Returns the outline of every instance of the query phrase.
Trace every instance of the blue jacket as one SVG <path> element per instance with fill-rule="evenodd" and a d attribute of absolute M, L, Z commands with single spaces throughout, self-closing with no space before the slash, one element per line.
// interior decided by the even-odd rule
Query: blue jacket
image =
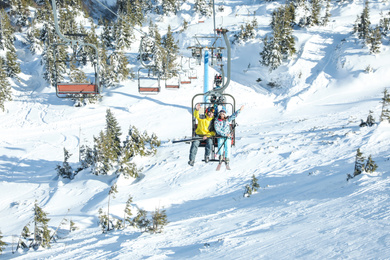
<path fill-rule="evenodd" d="M 230 123 L 237 117 L 240 112 L 240 110 L 237 110 L 236 112 L 231 115 L 228 119 L 224 120 L 219 119 L 219 118 L 215 120 L 214 125 L 216 132 L 219 135 L 225 137 L 229 134 L 231 133 Z"/>

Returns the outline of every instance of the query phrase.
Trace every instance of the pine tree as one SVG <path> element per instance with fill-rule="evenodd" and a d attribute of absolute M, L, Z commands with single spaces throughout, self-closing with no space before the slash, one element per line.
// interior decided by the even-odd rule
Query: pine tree
<path fill-rule="evenodd" d="M 131 204 L 133 201 L 133 199 L 131 195 L 129 195 L 129 197 L 126 203 L 125 209 L 124 212 L 124 225 L 126 225 L 126 221 L 129 225 L 133 225 L 133 222 L 131 218 L 132 214 L 131 209 Z"/>
<path fill-rule="evenodd" d="M 347 180 L 348 180 L 356 176 L 361 174 L 364 171 L 365 167 L 365 163 L 364 165 L 365 159 L 365 158 L 361 152 L 359 147 L 357 150 L 357 152 L 355 158 L 355 164 L 354 171 L 353 175 L 348 174 Z"/>
<path fill-rule="evenodd" d="M 370 155 L 367 160 L 366 164 L 364 168 L 367 173 L 372 173 L 376 171 L 374 170 L 376 170 L 378 166 L 377 165 L 373 160 L 371 155 Z"/>
<path fill-rule="evenodd" d="M 38 205 L 37 201 L 35 201 L 34 208 L 34 239 L 30 247 L 32 246 L 35 248 L 39 247 L 41 245 L 44 247 L 50 247 L 50 232 L 48 227 L 48 223 L 50 219 L 47 217 L 47 213 L 42 210 Z"/>
<path fill-rule="evenodd" d="M 0 56 L 0 108 L 3 112 L 5 109 L 5 103 L 6 101 L 10 101 L 12 100 L 11 93 L 11 87 L 4 69 L 3 60 Z"/>
<path fill-rule="evenodd" d="M 69 231 L 72 232 L 77 230 L 78 228 L 75 223 L 76 222 L 72 221 L 72 218 L 69 222 Z"/>
<path fill-rule="evenodd" d="M 373 110 L 372 112 L 370 109 L 369 114 L 367 117 L 366 124 L 369 126 L 373 126 L 375 124 L 375 120 L 373 116 Z"/>
<path fill-rule="evenodd" d="M 321 0 L 312 0 L 311 5 L 312 5 L 311 16 L 311 25 L 320 25 L 320 20 L 321 4 Z"/>
<path fill-rule="evenodd" d="M 253 192 L 256 192 L 260 186 L 258 183 L 258 180 L 255 176 L 255 175 L 252 176 L 251 187 Z"/>
<path fill-rule="evenodd" d="M 139 209 L 138 213 L 134 219 L 133 220 L 133 225 L 138 228 L 142 231 L 146 232 L 148 229 L 151 223 L 150 220 L 147 219 L 147 213 L 145 210 L 141 209 Z"/>
<path fill-rule="evenodd" d="M 5 248 L 5 247 L 7 244 L 3 241 L 2 240 L 3 237 L 1 231 L 0 232 L 0 255 L 1 255 L 3 251 Z"/>
<path fill-rule="evenodd" d="M 175 16 L 178 10 L 177 4 L 177 0 L 167 0 L 162 2 L 162 10 L 163 14 L 167 16 L 173 14 Z"/>
<path fill-rule="evenodd" d="M 210 7 L 210 4 L 207 4 L 206 0 L 195 0 L 194 6 L 194 10 L 197 14 L 198 13 L 203 16 L 210 16 L 212 13 L 212 11 Z"/>
<path fill-rule="evenodd" d="M 264 65 L 269 67 L 270 71 L 275 69 L 280 66 L 283 60 L 287 59 L 291 56 L 296 52 L 295 47 L 295 41 L 292 35 L 292 26 L 294 18 L 294 8 L 292 4 L 278 8 L 275 12 L 273 12 L 271 24 L 271 28 L 273 29 L 273 37 L 268 38 L 268 35 L 264 40 L 264 46 L 263 50 L 260 54 L 261 58 L 262 58 L 260 62 Z"/>
<path fill-rule="evenodd" d="M 371 24 L 369 14 L 369 1 L 367 0 L 365 1 L 365 5 L 362 14 L 359 16 L 358 16 L 354 26 L 354 32 L 357 33 L 359 39 L 363 39 L 365 41 L 367 40 L 370 34 L 370 26 Z"/>
<path fill-rule="evenodd" d="M 130 68 L 128 67 L 129 63 L 127 57 L 125 56 L 123 51 L 114 51 L 110 57 L 110 63 L 114 73 L 115 76 L 116 74 L 116 80 L 114 81 L 119 82 L 125 80 L 129 77 L 130 73 Z"/>
<path fill-rule="evenodd" d="M 179 55 L 179 50 L 178 43 L 179 42 L 174 39 L 173 34 L 171 30 L 171 26 L 169 24 L 167 33 L 164 38 L 163 36 L 163 41 L 162 46 L 166 56 L 164 59 L 166 62 L 163 63 L 167 65 L 163 67 L 165 68 L 164 72 L 165 76 L 168 72 L 174 71 L 177 66 L 177 65 L 176 61 Z"/>
<path fill-rule="evenodd" d="M 62 167 L 61 165 L 57 165 L 56 169 L 58 175 L 63 177 L 64 178 L 73 179 L 74 177 L 74 173 L 71 167 L 68 162 L 68 158 L 69 159 L 71 155 L 64 147 L 64 160 L 62 164 Z"/>
<path fill-rule="evenodd" d="M 152 221 L 151 232 L 155 233 L 159 232 L 158 233 L 162 232 L 164 225 L 165 227 L 168 223 L 166 212 L 166 210 L 165 209 L 161 210 L 158 207 L 152 214 Z"/>
<path fill-rule="evenodd" d="M 117 171 L 122 174 L 126 177 L 138 177 L 140 171 L 132 161 L 134 157 L 138 155 L 142 156 L 146 156 L 155 155 L 157 151 L 157 147 L 159 147 L 161 143 L 155 134 L 153 134 L 150 137 L 146 131 L 142 135 L 137 128 L 133 126 L 130 126 L 128 134 L 125 141 L 123 142 L 122 157 L 120 161 L 120 169 Z"/>
<path fill-rule="evenodd" d="M 326 0 L 326 4 L 325 15 L 322 19 L 322 25 L 326 26 L 329 23 L 331 15 L 330 12 L 331 7 L 330 5 L 330 1 L 332 0 Z"/>
<path fill-rule="evenodd" d="M 376 54 L 380 52 L 381 43 L 382 37 L 379 26 L 376 26 L 376 28 L 370 31 L 370 36 L 368 36 L 367 43 L 370 49 L 370 52 L 374 54 Z"/>
<path fill-rule="evenodd" d="M 384 89 L 383 95 L 384 93 L 384 95 L 381 102 L 382 103 L 382 107 L 380 119 L 381 122 L 385 120 L 388 120 L 386 121 L 390 122 L 390 93 L 388 93 L 387 89 Z"/>
<path fill-rule="evenodd" d="M 110 219 L 109 209 L 110 211 L 110 204 L 111 196 L 114 200 L 115 198 L 115 194 L 118 193 L 117 189 L 117 185 L 116 183 L 112 185 L 108 194 L 108 203 L 107 207 L 108 211 L 107 216 L 107 222 L 109 223 L 111 223 L 109 217 Z M 112 225 L 110 228 L 110 224 L 107 227 L 106 231 L 109 231 L 113 229 Z"/>

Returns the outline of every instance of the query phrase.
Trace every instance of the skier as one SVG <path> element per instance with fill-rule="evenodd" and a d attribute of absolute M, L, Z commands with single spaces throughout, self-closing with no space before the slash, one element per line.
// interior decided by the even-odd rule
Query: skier
<path fill-rule="evenodd" d="M 209 159 L 211 152 L 213 139 L 209 137 L 215 136 L 215 132 L 209 130 L 210 123 L 214 117 L 214 108 L 212 107 L 207 108 L 205 114 L 206 117 L 203 119 L 199 117 L 199 110 L 201 105 L 197 103 L 194 113 L 194 117 L 197 119 L 198 123 L 197 128 L 195 132 L 196 136 L 201 137 L 206 141 L 205 152 L 205 162 L 208 163 L 210 158 Z M 195 165 L 194 164 L 198 148 L 200 144 L 200 140 L 196 140 L 192 142 L 190 150 L 189 160 L 188 164 L 191 166 Z"/>
<path fill-rule="evenodd" d="M 233 120 L 237 117 L 239 113 L 243 110 L 244 106 L 241 106 L 241 108 L 235 112 L 229 117 L 226 116 L 226 111 L 223 109 L 219 111 L 219 115 L 217 120 L 216 118 L 214 126 L 216 134 L 224 138 L 218 138 L 218 144 L 219 164 L 217 170 L 219 169 L 222 163 L 223 159 L 223 154 L 225 151 L 225 162 L 227 169 L 231 169 L 229 168 L 230 152 L 230 146 L 232 134 L 230 125 Z"/>

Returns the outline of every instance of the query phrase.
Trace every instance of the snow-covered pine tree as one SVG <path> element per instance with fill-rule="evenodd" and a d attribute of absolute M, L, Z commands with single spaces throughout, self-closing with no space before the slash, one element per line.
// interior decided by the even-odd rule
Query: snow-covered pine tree
<path fill-rule="evenodd" d="M 379 26 L 376 26 L 374 29 L 370 30 L 370 36 L 368 36 L 367 41 L 366 40 L 368 47 L 369 45 L 370 53 L 376 54 L 380 52 L 380 48 L 382 43 L 382 34 L 381 34 Z"/>
<path fill-rule="evenodd" d="M 5 111 L 5 103 L 6 101 L 10 101 L 12 100 L 11 91 L 11 87 L 7 77 L 6 73 L 4 69 L 4 61 L 2 57 L 0 57 L 0 109 L 3 111 Z"/>
<path fill-rule="evenodd" d="M 152 221 L 150 229 L 151 232 L 156 233 L 161 233 L 163 229 L 168 223 L 166 212 L 166 210 L 164 209 L 160 210 L 158 207 L 152 214 Z"/>
<path fill-rule="evenodd" d="M 147 219 L 147 211 L 143 210 L 144 209 L 139 209 L 139 210 L 137 214 L 133 220 L 133 224 L 143 232 L 149 231 L 148 230 L 151 223 L 151 221 Z"/>
<path fill-rule="evenodd" d="M 127 201 L 126 200 L 126 204 L 124 212 L 124 220 L 123 222 L 125 227 L 127 222 L 129 225 L 133 225 L 133 222 L 131 218 L 132 214 L 131 208 L 131 204 L 133 201 L 133 199 L 131 195 L 129 195 L 129 197 Z"/>
<path fill-rule="evenodd" d="M 365 42 L 368 38 L 370 34 L 370 24 L 371 26 L 370 16 L 369 11 L 370 13 L 369 6 L 369 1 L 367 0 L 365 1 L 365 5 L 363 11 L 361 15 L 357 17 L 354 27 L 354 33 L 357 33 L 358 38 L 364 40 Z"/>
<path fill-rule="evenodd" d="M 283 59 L 283 56 L 281 52 L 281 48 L 277 42 L 275 41 L 274 37 L 270 37 L 266 36 L 263 41 L 264 45 L 263 49 L 260 53 L 261 58 L 260 63 L 268 67 L 270 71 L 274 70 L 279 67 L 282 63 Z"/>
<path fill-rule="evenodd" d="M 325 26 L 329 23 L 331 15 L 330 12 L 331 7 L 330 4 L 331 0 L 325 0 L 326 2 L 325 14 L 323 18 L 322 19 L 322 25 Z"/>
<path fill-rule="evenodd" d="M 370 109 L 369 114 L 367 117 L 366 124 L 369 126 L 373 126 L 375 123 L 375 119 L 373 115 L 373 111 L 371 110 Z"/>
<path fill-rule="evenodd" d="M 254 174 L 253 174 L 251 182 L 251 187 L 253 192 L 256 192 L 260 186 L 258 183 L 258 179 L 256 178 Z"/>
<path fill-rule="evenodd" d="M 115 184 L 112 185 L 109 191 L 108 196 L 107 214 L 107 220 L 109 224 L 109 225 L 107 225 L 107 227 L 106 231 L 109 231 L 113 229 L 113 226 L 109 223 L 113 223 L 110 221 L 110 201 L 112 196 L 112 199 L 115 199 L 115 194 L 118 193 L 117 186 L 116 182 Z"/>
<path fill-rule="evenodd" d="M 167 75 L 169 71 L 170 72 L 174 71 L 177 66 L 177 62 L 176 61 L 179 55 L 179 50 L 178 43 L 179 42 L 174 39 L 173 34 L 171 30 L 171 26 L 169 24 L 167 34 L 163 37 L 162 44 L 163 49 L 166 57 L 163 59 L 166 61 L 164 67 L 164 74 Z"/>
<path fill-rule="evenodd" d="M 94 137 L 94 162 L 91 168 L 92 173 L 96 175 L 106 175 L 110 172 L 113 167 L 112 161 L 110 160 L 109 155 L 109 143 L 107 139 L 106 140 L 105 135 L 103 131 L 101 131 L 98 137 Z"/>
<path fill-rule="evenodd" d="M 123 51 L 119 50 L 115 50 L 110 56 L 110 63 L 114 73 L 115 76 L 116 74 L 116 82 L 119 82 L 127 79 L 130 75 L 130 71 L 129 64 L 128 60 Z"/>
<path fill-rule="evenodd" d="M 0 256 L 2 254 L 3 250 L 4 250 L 6 245 L 8 244 L 6 243 L 2 240 L 3 238 L 1 230 L 0 232 Z"/>
<path fill-rule="evenodd" d="M 198 13 L 203 16 L 210 16 L 212 13 L 212 9 L 210 7 L 210 2 L 206 3 L 208 2 L 205 0 L 195 0 L 194 6 L 194 10 L 197 14 Z"/>
<path fill-rule="evenodd" d="M 174 14 L 172 15 L 176 15 L 176 14 L 178 10 L 178 5 L 177 0 L 164 0 L 166 1 L 162 1 L 162 11 L 164 15 L 168 16 Z"/>
<path fill-rule="evenodd" d="M 29 5 L 28 1 L 24 0 L 11 0 L 11 6 L 10 15 L 12 18 L 12 22 L 15 26 L 20 28 L 21 27 L 27 26 L 29 21 L 28 19 L 30 15 Z"/>
<path fill-rule="evenodd" d="M 356 176 L 361 174 L 365 169 L 365 158 L 360 150 L 360 148 L 358 148 L 357 151 L 355 158 L 355 162 L 354 171 L 353 175 L 348 174 L 347 179 L 347 180 L 351 179 Z"/>
<path fill-rule="evenodd" d="M 102 43 L 102 45 L 108 49 L 115 47 L 113 45 L 113 44 L 115 41 L 114 36 L 112 31 L 113 27 L 112 23 L 107 20 L 104 20 L 103 30 L 100 36 L 100 39 Z"/>
<path fill-rule="evenodd" d="M 31 247 L 37 248 L 40 246 L 46 247 L 50 247 L 50 231 L 48 227 L 48 223 L 50 219 L 47 217 L 47 213 L 43 211 L 41 207 L 40 208 L 37 201 L 35 201 L 34 206 L 34 238 L 30 246 Z"/>
<path fill-rule="evenodd" d="M 366 173 L 371 173 L 375 172 L 375 171 L 378 167 L 378 165 L 373 160 L 371 155 L 369 155 L 369 156 L 366 163 L 364 168 Z"/>
<path fill-rule="evenodd" d="M 261 58 L 262 58 L 260 62 L 264 65 L 268 66 L 271 71 L 275 69 L 280 66 L 283 60 L 287 59 L 291 56 L 296 52 L 295 45 L 295 41 L 292 35 L 293 28 L 292 27 L 294 16 L 294 7 L 292 4 L 288 4 L 281 7 L 274 11 L 272 15 L 271 27 L 273 31 L 273 37 L 266 36 L 264 40 L 264 49 L 260 54 Z"/>
<path fill-rule="evenodd" d="M 120 14 L 119 18 L 117 22 L 116 31 L 116 48 L 117 50 L 121 50 L 130 48 L 131 45 L 135 38 L 133 31 L 133 27 L 132 22 L 129 15 L 125 14 Z"/>
<path fill-rule="evenodd" d="M 320 21 L 321 5 L 321 0 L 312 0 L 311 3 L 311 25 L 320 25 Z"/>
<path fill-rule="evenodd" d="M 64 153 L 64 160 L 63 162 L 61 167 L 61 165 L 57 165 L 56 168 L 57 174 L 62 177 L 64 178 L 73 179 L 74 177 L 74 172 L 70 165 L 69 166 L 68 160 L 71 156 L 71 154 L 65 148 L 63 149 Z"/>
<path fill-rule="evenodd" d="M 379 21 L 379 27 L 381 32 L 383 36 L 387 36 L 389 31 L 390 31 L 390 12 L 388 12 L 385 14 L 384 15 L 382 11 L 380 14 L 381 15 L 381 19 Z"/>
<path fill-rule="evenodd" d="M 386 121 L 390 122 L 390 94 L 385 87 L 383 94 L 385 94 L 384 95 L 381 102 L 382 103 L 382 107 L 380 119 L 381 122 L 385 120 L 388 120 Z"/>

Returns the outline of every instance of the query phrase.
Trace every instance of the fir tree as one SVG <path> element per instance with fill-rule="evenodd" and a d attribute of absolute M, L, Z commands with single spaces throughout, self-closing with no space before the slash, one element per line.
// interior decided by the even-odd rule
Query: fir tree
<path fill-rule="evenodd" d="M 56 169 L 58 175 L 64 178 L 73 179 L 74 177 L 74 173 L 71 167 L 68 162 L 68 158 L 69 159 L 71 155 L 64 147 L 64 160 L 62 164 L 62 167 L 61 165 L 57 165 Z"/>
<path fill-rule="evenodd" d="M 114 51 L 110 57 L 110 61 L 111 67 L 113 70 L 115 76 L 116 74 L 116 78 L 115 81 L 118 82 L 125 80 L 129 77 L 130 73 L 130 70 L 128 66 L 129 64 L 127 57 L 125 56 L 123 51 Z"/>
<path fill-rule="evenodd" d="M 365 5 L 362 14 L 359 16 L 358 16 L 354 26 L 354 32 L 357 33 L 359 39 L 363 39 L 365 41 L 367 40 L 370 34 L 370 26 L 371 24 L 369 14 L 369 1 L 367 0 L 365 1 Z"/>
<path fill-rule="evenodd" d="M 44 247 L 50 247 L 50 232 L 48 227 L 48 223 L 50 219 L 47 217 L 47 213 L 42 210 L 39 206 L 37 202 L 38 201 L 35 201 L 34 208 L 34 238 L 32 243 L 30 247 L 32 246 L 35 248 L 39 247 L 41 245 Z"/>
<path fill-rule="evenodd" d="M 386 121 L 390 122 L 390 93 L 388 93 L 387 89 L 384 89 L 383 95 L 384 93 L 384 95 L 381 102 L 382 103 L 382 107 L 380 119 L 381 122 L 385 120 L 388 120 Z"/>
<path fill-rule="evenodd" d="M 311 5 L 312 5 L 311 20 L 311 24 L 314 25 L 320 25 L 320 20 L 321 4 L 321 0 L 312 0 Z"/>
<path fill-rule="evenodd" d="M 366 122 L 368 126 L 373 126 L 375 124 L 375 120 L 373 116 L 373 111 L 370 110 L 369 112 L 369 116 L 368 114 Z"/>
<path fill-rule="evenodd" d="M 212 12 L 211 7 L 210 9 L 210 4 L 207 3 L 206 0 L 195 0 L 194 6 L 194 10 L 197 14 L 198 13 L 203 16 L 210 16 Z"/>
<path fill-rule="evenodd" d="M 372 173 L 376 171 L 374 170 L 376 170 L 378 166 L 377 165 L 373 160 L 371 155 L 370 155 L 367 160 L 366 164 L 364 168 L 366 173 Z"/>
<path fill-rule="evenodd" d="M 7 245 L 3 240 L 2 242 L 3 237 L 1 231 L 0 232 L 0 256 L 2 254 L 3 250 L 4 250 L 6 245 Z"/>
<path fill-rule="evenodd" d="M 355 164 L 354 171 L 353 175 L 348 174 L 347 180 L 348 180 L 356 176 L 361 174 L 364 171 L 365 167 L 365 163 L 364 165 L 365 158 L 361 152 L 359 147 L 357 150 L 357 152 L 355 158 Z"/>
<path fill-rule="evenodd" d="M 158 233 L 162 232 L 164 225 L 165 227 L 168 223 L 166 212 L 166 210 L 165 209 L 161 210 L 158 207 L 152 214 L 152 225 L 150 231 L 154 233 Z"/>
<path fill-rule="evenodd" d="M 117 189 L 117 185 L 116 183 L 112 185 L 108 194 L 108 201 L 107 210 L 108 208 L 107 213 L 108 211 L 107 216 L 107 222 L 110 223 L 111 223 L 109 218 L 110 218 L 109 212 L 110 208 L 110 204 L 111 196 L 114 200 L 115 198 L 115 194 L 118 193 Z M 109 231 L 113 229 L 114 228 L 109 226 L 111 225 L 108 225 L 106 231 Z"/>
<path fill-rule="evenodd" d="M 262 58 L 260 62 L 264 65 L 269 67 L 270 71 L 275 69 L 280 66 L 283 60 L 288 58 L 296 52 L 295 47 L 295 41 L 292 35 L 292 26 L 294 18 L 294 8 L 292 4 L 278 8 L 275 12 L 273 12 L 271 24 L 271 28 L 273 29 L 273 37 L 268 38 L 268 35 L 264 40 L 264 46 L 263 50 L 260 54 Z"/>
<path fill-rule="evenodd" d="M 76 222 L 72 221 L 72 218 L 69 222 L 69 231 L 72 232 L 77 230 L 78 228 L 75 223 Z"/>
<path fill-rule="evenodd" d="M 141 231 L 146 232 L 148 229 L 151 223 L 150 224 L 150 220 L 147 219 L 147 212 L 144 210 L 143 209 L 139 209 L 138 213 L 134 219 L 133 220 L 133 225 L 141 230 Z"/>
<path fill-rule="evenodd" d="M 3 112 L 5 109 L 5 103 L 6 101 L 10 101 L 12 100 L 11 93 L 11 89 L 10 84 L 7 77 L 5 70 L 4 69 L 3 60 L 0 56 L 0 108 Z"/>
<path fill-rule="evenodd" d="M 367 43 L 369 47 L 371 53 L 376 54 L 380 52 L 381 43 L 382 37 L 379 26 L 376 26 L 376 28 L 370 31 L 370 36 L 368 36 Z"/>
<path fill-rule="evenodd" d="M 326 4 L 325 15 L 322 20 L 322 25 L 326 26 L 329 23 L 331 15 L 330 12 L 331 7 L 330 5 L 330 1 L 332 0 L 326 0 Z"/>
<path fill-rule="evenodd" d="M 129 225 L 133 225 L 133 222 L 131 218 L 132 214 L 131 208 L 131 204 L 133 201 L 133 199 L 131 195 L 129 195 L 129 197 L 126 203 L 125 209 L 124 212 L 124 225 L 126 225 L 126 221 Z"/>

